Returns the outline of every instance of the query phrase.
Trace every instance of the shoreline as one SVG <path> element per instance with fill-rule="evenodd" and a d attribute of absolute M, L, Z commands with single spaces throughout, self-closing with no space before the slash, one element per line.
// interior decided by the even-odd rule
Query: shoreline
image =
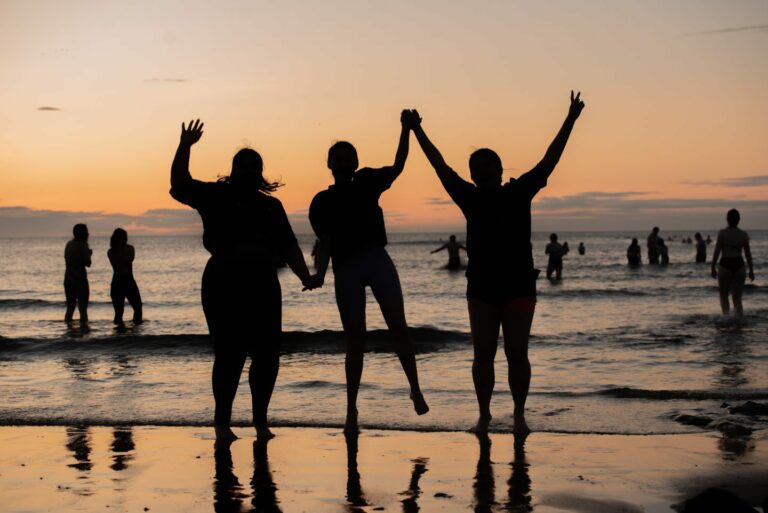
<path fill-rule="evenodd" d="M 728 490 L 755 506 L 765 499 L 764 483 L 768 482 L 768 432 L 762 430 L 735 446 L 713 433 L 643 435 L 532 433 L 523 446 L 511 434 L 493 433 L 485 437 L 463 432 L 430 432 L 364 429 L 358 437 L 346 437 L 337 428 L 274 427 L 277 436 L 266 444 L 255 442 L 252 428 L 233 428 L 240 439 L 229 445 L 215 445 L 212 427 L 120 426 L 0 426 L 0 492 L 6 512 L 31 512 L 57 510 L 102 511 L 211 511 L 235 511 L 252 508 L 263 511 L 407 511 L 507 511 L 671 512 L 670 507 L 714 486 Z"/>

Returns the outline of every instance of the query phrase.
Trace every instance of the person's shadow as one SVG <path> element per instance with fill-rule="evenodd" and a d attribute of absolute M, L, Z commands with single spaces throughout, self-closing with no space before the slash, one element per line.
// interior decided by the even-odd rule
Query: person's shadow
<path fill-rule="evenodd" d="M 214 512 L 219 513 L 239 513 L 243 511 L 243 503 L 247 495 L 234 472 L 231 448 L 231 442 L 216 442 L 214 448 L 215 469 L 214 486 Z M 253 512 L 276 513 L 282 513 L 277 496 L 277 487 L 274 482 L 268 460 L 267 441 L 253 441 L 253 460 L 254 468 L 252 477 L 250 482 L 253 493 L 251 503 Z"/>
<path fill-rule="evenodd" d="M 533 507 L 530 493 L 531 489 L 531 480 L 529 476 L 529 465 L 526 460 L 524 446 L 526 436 L 514 435 L 514 460 L 510 463 L 511 469 L 511 476 L 507 482 L 508 488 L 507 499 L 501 506 L 503 511 L 516 512 L 533 512 Z M 474 502 L 473 506 L 476 513 L 489 513 L 498 510 L 499 505 L 495 498 L 495 480 L 491 455 L 491 440 L 487 433 L 477 433 L 480 450 L 474 482 Z"/>

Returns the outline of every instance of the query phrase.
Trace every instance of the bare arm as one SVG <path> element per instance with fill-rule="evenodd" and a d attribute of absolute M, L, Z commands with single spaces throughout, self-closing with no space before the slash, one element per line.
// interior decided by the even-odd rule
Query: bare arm
<path fill-rule="evenodd" d="M 447 244 L 445 244 L 440 247 L 430 252 L 430 254 L 433 254 L 441 251 L 447 249 Z"/>
<path fill-rule="evenodd" d="M 568 113 L 564 122 L 559 131 L 548 148 L 544 156 L 534 169 L 536 173 L 541 175 L 545 179 L 550 176 L 560 159 L 575 123 L 585 105 L 580 98 L 580 92 L 575 95 L 571 90 L 571 101 Z"/>
<path fill-rule="evenodd" d="M 752 257 L 748 238 L 744 244 L 744 253 L 748 268 L 748 273 L 750 281 L 754 281 L 754 274 Z"/>
<path fill-rule="evenodd" d="M 202 129 L 204 125 L 199 119 L 191 122 L 186 128 L 183 122 L 179 144 L 171 168 L 171 175 L 170 179 L 172 188 L 181 186 L 186 183 L 192 180 L 189 169 L 190 153 L 191 146 L 197 142 L 201 137 L 203 133 Z"/>
<path fill-rule="evenodd" d="M 393 180 L 397 178 L 402 173 L 409 151 L 409 144 L 410 128 L 404 120 L 406 110 L 401 115 L 401 131 L 395 157 L 394 163 L 392 166 L 393 174 L 394 172 Z"/>
<path fill-rule="evenodd" d="M 326 235 L 320 236 L 316 251 L 316 276 L 318 277 L 319 285 L 322 286 L 327 271 L 331 256 L 331 245 L 330 238 Z"/>
<path fill-rule="evenodd" d="M 305 262 L 303 254 L 298 244 L 294 242 L 288 249 L 284 257 L 286 262 L 291 269 L 301 281 L 305 291 L 308 289 L 310 290 L 321 286 L 321 283 L 317 283 L 317 279 L 315 276 L 311 276 Z"/>
<path fill-rule="evenodd" d="M 717 265 L 718 261 L 721 251 L 721 243 L 718 237 L 715 247 L 712 259 L 711 268 L 711 273 L 713 278 L 717 278 Z"/>

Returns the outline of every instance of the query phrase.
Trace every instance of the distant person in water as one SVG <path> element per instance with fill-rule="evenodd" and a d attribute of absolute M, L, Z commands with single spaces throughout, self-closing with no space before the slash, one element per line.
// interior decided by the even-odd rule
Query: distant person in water
<path fill-rule="evenodd" d="M 711 237 L 708 235 L 707 234 L 706 243 L 708 245 L 712 243 Z"/>
<path fill-rule="evenodd" d="M 69 323 L 73 321 L 73 313 L 77 306 L 80 316 L 80 323 L 84 325 L 88 323 L 88 316 L 87 311 L 89 300 L 89 285 L 86 268 L 91 266 L 92 251 L 88 244 L 89 233 L 86 224 L 76 224 L 73 228 L 73 239 L 66 244 L 64 253 L 65 263 L 65 270 L 64 285 L 66 304 L 65 321 Z"/>
<path fill-rule="evenodd" d="M 113 233 L 110 240 L 110 248 L 107 253 L 111 265 L 113 269 L 113 276 L 111 284 L 110 294 L 115 314 L 113 324 L 122 325 L 125 301 L 127 299 L 133 310 L 133 323 L 139 323 L 143 322 L 142 302 L 139 290 L 134 278 L 132 266 L 135 256 L 135 248 L 127 243 L 127 232 L 121 228 L 116 228 Z"/>
<path fill-rule="evenodd" d="M 719 293 L 722 312 L 725 316 L 730 313 L 729 294 L 732 298 L 735 312 L 738 317 L 743 316 L 742 294 L 747 275 L 743 254 L 745 258 L 750 281 L 754 281 L 754 275 L 752 257 L 749 244 L 749 238 L 746 232 L 738 228 L 740 220 L 740 214 L 738 210 L 732 209 L 727 212 L 728 227 L 719 231 L 712 259 L 711 270 L 712 277 L 718 280 Z"/>
<path fill-rule="evenodd" d="M 514 402 L 514 430 L 523 435 L 530 431 L 525 419 L 525 405 L 530 384 L 531 370 L 528 354 L 528 343 L 536 302 L 536 280 L 539 272 L 534 266 L 531 243 L 531 201 L 546 184 L 562 154 L 574 125 L 584 106 L 579 94 L 571 92 L 570 107 L 565 121 L 540 162 L 529 172 L 502 184 L 503 167 L 500 157 L 491 149 L 479 149 L 469 157 L 471 183 L 463 179 L 449 166 L 423 130 L 419 113 L 413 109 L 409 122 L 414 128 L 414 134 L 448 194 L 461 210 L 467 221 L 467 250 L 469 261 L 467 272 L 467 298 L 474 353 L 472 372 L 479 408 L 479 418 L 475 429 L 479 432 L 487 432 L 491 419 L 490 403 L 495 383 L 494 362 L 500 328 L 503 327 L 505 353 L 508 364 L 508 381 Z"/>
<path fill-rule="evenodd" d="M 403 171 L 408 152 L 410 128 L 401 118 L 402 127 L 393 165 L 377 169 L 367 167 L 358 169 L 359 163 L 356 148 L 343 140 L 332 145 L 328 152 L 327 164 L 335 183 L 314 197 L 309 210 L 309 218 L 314 231 L 319 239 L 317 271 L 322 282 L 331 259 L 335 280 L 336 300 L 347 343 L 345 366 L 347 389 L 347 408 L 345 433 L 358 432 L 357 400 L 363 368 L 366 328 L 366 287 L 370 287 L 395 342 L 396 351 L 410 386 L 410 394 L 416 414 L 426 414 L 429 409 L 420 389 L 415 355 L 404 312 L 403 296 L 397 271 L 385 248 L 387 241 L 383 213 L 378 203 L 380 197 Z"/>
<path fill-rule="evenodd" d="M 627 249 L 627 258 L 629 266 L 639 266 L 642 264 L 641 251 L 637 238 L 633 238 L 630 245 Z"/>
<path fill-rule="evenodd" d="M 551 281 L 558 281 L 562 279 L 563 256 L 566 254 L 565 247 L 558 242 L 558 237 L 554 232 L 550 236 L 550 243 L 548 243 L 545 249 L 545 254 L 548 255 L 548 263 L 546 273 L 546 277 Z M 553 280 L 553 272 L 555 276 Z"/>
<path fill-rule="evenodd" d="M 653 227 L 652 232 L 648 235 L 647 240 L 647 249 L 648 259 L 650 264 L 659 264 L 659 257 L 660 257 L 658 241 L 659 239 L 659 227 Z"/>
<path fill-rule="evenodd" d="M 461 268 L 460 250 L 466 251 L 466 247 L 456 241 L 455 235 L 450 235 L 449 242 L 430 252 L 432 254 L 445 250 L 448 251 L 449 258 L 446 269 L 457 270 Z"/>
<path fill-rule="evenodd" d="M 696 232 L 694 236 L 696 243 L 696 250 L 695 263 L 705 263 L 706 261 L 707 244 L 706 243 L 699 232 Z"/>
<path fill-rule="evenodd" d="M 210 333 L 213 337 L 215 354 L 212 375 L 212 385 L 215 402 L 215 425 L 217 440 L 230 441 L 236 438 L 230 427 L 232 406 L 246 358 L 250 355 L 249 383 L 252 397 L 253 422 L 259 439 L 273 436 L 268 427 L 267 411 L 277 376 L 282 333 L 281 322 L 281 290 L 275 266 L 275 260 L 284 259 L 307 290 L 318 286 L 317 277 L 311 277 L 281 202 L 270 195 L 281 185 L 264 179 L 262 158 L 255 150 L 245 148 L 237 152 L 233 158 L 231 173 L 215 182 L 204 182 L 193 179 L 189 171 L 190 149 L 203 135 L 203 124 L 197 119 L 186 126 L 182 123 L 180 141 L 171 169 L 171 197 L 198 210 L 203 222 L 203 244 L 211 255 L 202 277 L 202 305 Z"/>
<path fill-rule="evenodd" d="M 665 243 L 663 238 L 659 237 L 657 240 L 657 246 L 661 265 L 669 265 L 669 255 L 668 248 Z"/>
<path fill-rule="evenodd" d="M 583 242 L 580 242 L 578 247 L 578 251 L 579 255 L 585 255 L 586 250 L 585 246 Z"/>

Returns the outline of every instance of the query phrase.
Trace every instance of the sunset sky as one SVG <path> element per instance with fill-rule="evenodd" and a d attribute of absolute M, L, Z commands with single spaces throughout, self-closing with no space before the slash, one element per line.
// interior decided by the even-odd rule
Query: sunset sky
<path fill-rule="evenodd" d="M 170 166 L 181 122 L 197 116 L 205 122 L 204 138 L 193 148 L 191 169 L 194 177 L 210 181 L 229 170 L 232 154 L 246 144 L 263 153 L 267 176 L 286 182 L 278 194 L 299 231 L 306 231 L 306 209 L 314 194 L 332 182 L 324 160 L 329 145 L 342 138 L 356 144 L 362 165 L 383 166 L 393 162 L 401 108 L 419 108 L 427 132 L 456 171 L 468 178 L 467 157 L 474 148 L 491 147 L 499 153 L 509 176 L 517 176 L 539 161 L 566 114 L 570 89 L 580 90 L 587 105 L 555 174 L 534 204 L 534 229 L 638 229 L 658 224 L 668 228 L 712 229 L 725 224 L 725 210 L 740 207 L 745 229 L 768 228 L 768 3 L 764 1 L 419 1 L 162 2 L 5 0 L 0 11 L 0 236 L 52 234 L 74 221 L 97 222 L 97 233 L 121 224 L 140 234 L 196 230 L 194 214 L 168 196 Z M 453 229 L 464 225 L 414 140 L 404 174 L 381 200 L 391 230 Z"/>

